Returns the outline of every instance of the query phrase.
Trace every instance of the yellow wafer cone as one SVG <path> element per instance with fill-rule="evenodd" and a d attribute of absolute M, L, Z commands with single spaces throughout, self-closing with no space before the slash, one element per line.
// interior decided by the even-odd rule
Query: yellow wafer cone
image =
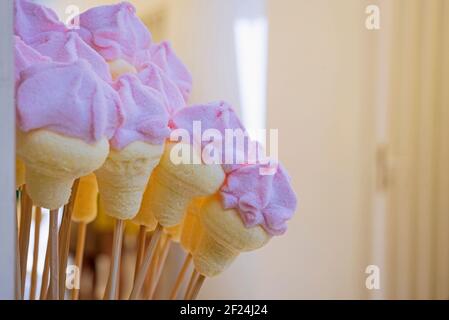
<path fill-rule="evenodd" d="M 223 183 L 225 176 L 220 164 L 175 164 L 170 158 L 170 153 L 175 144 L 170 142 L 167 144 L 158 166 L 154 170 L 149 183 L 148 205 L 157 220 L 162 226 L 167 227 L 175 226 L 181 222 L 188 205 L 194 197 L 205 196 L 215 193 Z"/>
<path fill-rule="evenodd" d="M 57 209 L 68 203 L 73 183 L 75 179 L 86 175 L 99 168 L 104 162 L 107 156 L 109 149 L 109 144 L 106 138 L 103 139 L 93 144 L 86 143 L 82 140 L 65 136 L 45 130 L 36 130 L 26 133 L 19 131 L 17 133 L 17 153 L 24 162 L 27 168 L 25 176 L 27 187 L 27 192 L 32 199 L 35 206 L 51 209 Z"/>
<path fill-rule="evenodd" d="M 183 223 L 183 227 L 180 241 L 182 246 L 187 252 L 192 253 L 195 251 L 201 238 L 204 233 L 204 229 L 200 221 L 200 210 L 203 203 L 206 198 L 198 197 L 193 200 L 189 205 L 186 211 Z"/>
<path fill-rule="evenodd" d="M 97 178 L 101 203 L 106 213 L 115 218 L 124 220 L 133 218 L 138 213 L 142 199 L 148 180 L 153 169 L 158 163 L 163 150 L 163 145 L 153 145 L 139 141 L 135 141 L 121 150 L 111 150 L 107 159 L 103 166 L 95 172 Z"/>
<path fill-rule="evenodd" d="M 25 184 L 25 166 L 24 162 L 20 159 L 16 157 L 16 189 L 20 187 Z"/>
<path fill-rule="evenodd" d="M 149 183 L 148 183 L 147 187 L 146 187 L 138 214 L 133 218 L 132 222 L 138 225 L 142 225 L 146 227 L 148 231 L 154 231 L 158 223 L 154 215 L 151 210 L 151 207 L 149 201 L 150 192 Z M 151 176 L 150 179 L 151 181 Z"/>
<path fill-rule="evenodd" d="M 72 215 L 72 220 L 76 222 L 82 222 L 87 224 L 91 222 L 96 218 L 98 210 L 97 205 L 98 187 L 95 175 L 92 173 L 88 175 L 81 178 L 79 184 L 74 204 Z"/>
<path fill-rule="evenodd" d="M 223 209 L 219 196 L 216 194 L 206 199 L 201 209 L 200 219 L 204 229 L 204 234 L 198 246 L 193 254 L 193 259 L 195 266 L 199 273 L 211 277 L 219 274 L 228 267 L 240 252 L 251 251 L 259 248 L 266 244 L 269 240 L 270 236 L 262 227 L 258 226 L 250 228 L 245 227 L 237 211 L 232 209 L 228 210 Z"/>

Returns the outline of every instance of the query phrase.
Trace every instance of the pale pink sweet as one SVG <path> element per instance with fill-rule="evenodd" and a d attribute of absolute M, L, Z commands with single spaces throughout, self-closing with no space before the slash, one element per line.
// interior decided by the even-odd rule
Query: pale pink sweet
<path fill-rule="evenodd" d="M 130 74 L 125 74 L 120 77 L 114 85 L 121 98 L 121 107 L 124 118 L 124 122 L 118 129 L 111 142 L 112 148 L 121 149 L 135 141 L 141 141 L 153 144 L 162 144 L 169 135 L 170 131 L 168 125 L 169 117 L 163 103 L 161 94 L 152 88 L 145 86 L 136 75 Z"/>
<path fill-rule="evenodd" d="M 29 67 L 21 73 L 21 82 L 17 89 L 16 98 L 18 127 L 25 132 L 36 129 L 44 129 L 72 137 L 81 139 L 88 143 L 92 143 L 105 137 L 110 139 L 123 120 L 120 108 L 120 99 L 114 89 L 95 74 L 88 63 L 83 59 L 73 63 L 63 64 L 53 62 L 43 63 Z"/>
<path fill-rule="evenodd" d="M 14 0 L 14 33 L 22 38 L 27 43 L 32 40 L 36 36 L 46 32 L 50 32 L 54 31 L 63 32 L 67 30 L 66 26 L 61 22 L 59 20 L 55 12 L 47 7 L 34 3 L 28 0 Z"/>
<path fill-rule="evenodd" d="M 192 77 L 186 66 L 182 62 L 176 55 L 173 50 L 169 42 L 165 41 L 159 44 L 152 44 L 150 49 L 151 61 L 162 69 L 168 76 L 178 87 L 184 98 L 187 102 L 191 92 L 192 86 Z"/>
<path fill-rule="evenodd" d="M 260 224 L 269 234 L 274 236 L 283 234 L 287 228 L 286 222 L 292 217 L 296 209 L 297 203 L 296 196 L 291 186 L 290 180 L 282 166 L 278 165 L 275 175 L 260 175 L 260 164 L 242 166 L 228 175 L 224 184 L 220 190 L 220 194 L 222 198 L 222 203 L 225 209 L 237 209 L 246 227 L 253 227 Z"/>
<path fill-rule="evenodd" d="M 169 114 L 173 114 L 178 110 L 185 107 L 185 102 L 183 97 L 180 91 L 176 85 L 159 67 L 152 63 L 147 63 L 149 64 L 144 65 L 138 75 L 141 80 L 145 85 L 150 87 L 160 92 L 163 100 L 164 105 Z"/>
<path fill-rule="evenodd" d="M 95 7 L 84 12 L 79 16 L 80 28 L 78 31 L 82 38 L 108 61 L 119 59 L 124 59 L 135 66 L 137 60 L 142 60 L 141 56 L 150 48 L 151 40 L 151 35 L 145 26 L 137 16 L 136 11 L 133 5 L 127 2 L 122 2 L 115 5 L 108 5 Z"/>
<path fill-rule="evenodd" d="M 14 36 L 14 68 L 15 80 L 16 86 L 20 78 L 20 73 L 27 68 L 35 64 L 42 62 L 49 62 L 50 60 L 49 58 L 42 55 L 31 47 L 24 43 L 18 36 Z"/>
<path fill-rule="evenodd" d="M 54 62 L 69 63 L 74 62 L 80 59 L 86 60 L 94 71 L 104 80 L 108 82 L 112 82 L 112 80 L 108 65 L 103 58 L 80 38 L 78 34 L 72 31 L 66 32 L 47 32 L 36 36 L 29 44 L 40 53 L 51 58 Z"/>

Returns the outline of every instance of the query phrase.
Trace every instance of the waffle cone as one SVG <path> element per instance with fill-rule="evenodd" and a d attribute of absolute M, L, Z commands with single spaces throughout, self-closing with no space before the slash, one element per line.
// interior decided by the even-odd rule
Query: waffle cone
<path fill-rule="evenodd" d="M 163 145 L 153 145 L 138 141 L 130 144 L 121 150 L 111 150 L 107 159 L 103 166 L 95 172 L 97 178 L 101 204 L 107 214 L 115 218 L 124 220 L 131 219 L 136 215 L 139 210 L 147 183 L 153 169 L 157 164 L 163 149 Z"/>
<path fill-rule="evenodd" d="M 208 165 L 204 164 L 175 164 L 170 158 L 170 153 L 175 143 L 168 143 L 160 162 L 154 171 L 149 182 L 148 206 L 150 211 L 161 225 L 165 227 L 175 226 L 181 222 L 188 205 L 194 197 L 205 196 L 215 193 L 223 183 L 225 176 L 221 165 L 213 164 Z"/>
<path fill-rule="evenodd" d="M 68 202 L 74 180 L 80 177 L 88 174 L 100 167 L 107 157 L 109 146 L 108 142 L 105 138 L 93 144 L 89 144 L 79 139 L 68 137 L 45 130 L 35 130 L 28 133 L 18 131 L 17 136 L 17 151 L 20 157 L 24 162 L 27 168 L 25 175 L 27 187 L 27 191 L 33 201 L 33 205 L 49 209 L 56 209 L 63 206 Z"/>
<path fill-rule="evenodd" d="M 204 229 L 204 235 L 201 239 L 197 248 L 193 254 L 193 258 L 196 269 L 202 274 L 211 277 L 219 274 L 228 267 L 240 252 L 251 251 L 260 248 L 268 242 L 270 237 L 261 226 L 256 226 L 248 229 L 243 223 L 237 211 L 232 209 L 224 210 L 219 197 L 217 194 L 206 199 L 201 209 L 200 219 Z"/>

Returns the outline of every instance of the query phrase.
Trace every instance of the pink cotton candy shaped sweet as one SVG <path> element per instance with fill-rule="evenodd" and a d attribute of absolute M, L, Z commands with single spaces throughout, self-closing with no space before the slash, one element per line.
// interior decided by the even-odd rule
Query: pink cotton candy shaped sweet
<path fill-rule="evenodd" d="M 253 251 L 265 245 L 273 236 L 282 234 L 286 229 L 286 221 L 291 218 L 296 208 L 296 197 L 292 189 L 288 178 L 284 170 L 279 165 L 274 175 L 260 175 L 260 164 L 252 165 L 248 164 L 239 168 L 228 174 L 225 182 L 218 193 L 211 197 L 206 198 L 201 207 L 200 220 L 203 228 L 201 240 L 193 253 L 193 260 L 197 271 L 206 276 L 216 276 L 225 270 L 241 252 Z"/>
<path fill-rule="evenodd" d="M 46 63 L 31 67 L 22 72 L 22 80 L 17 92 L 17 122 L 20 129 L 25 132 L 42 128 L 71 137 L 80 139 L 88 143 L 92 143 L 103 138 L 111 138 L 122 121 L 122 115 L 119 107 L 120 101 L 117 93 L 105 82 L 100 79 L 85 60 L 81 60 L 68 64 Z"/>
<path fill-rule="evenodd" d="M 149 64 L 144 65 L 138 75 L 141 80 L 143 84 L 154 89 L 160 93 L 163 100 L 164 105 L 166 109 L 170 115 L 181 109 L 185 107 L 185 102 L 183 97 L 180 91 L 176 85 L 159 67 L 152 63 L 147 63 Z"/>
<path fill-rule="evenodd" d="M 224 208 L 229 209 L 236 208 L 248 229 L 260 224 L 270 235 L 278 235 L 282 234 L 287 230 L 286 221 L 290 219 L 294 213 L 296 209 L 297 202 L 295 194 L 291 187 L 289 178 L 282 166 L 278 165 L 276 172 L 272 175 L 260 175 L 260 164 L 242 166 L 227 176 L 226 182 L 220 190 Z"/>
<path fill-rule="evenodd" d="M 22 38 L 27 43 L 32 40 L 37 35 L 47 32 L 55 32 L 53 31 L 63 32 L 67 30 L 66 26 L 61 22 L 59 20 L 55 12 L 47 7 L 34 3 L 28 0 L 14 0 L 14 33 Z"/>
<path fill-rule="evenodd" d="M 132 64 L 136 64 L 136 59 L 143 54 L 142 52 L 149 49 L 151 41 L 151 35 L 145 26 L 137 16 L 136 11 L 133 5 L 127 2 L 122 2 L 115 5 L 98 6 L 88 10 L 80 15 L 80 28 L 78 31 L 81 37 L 107 60 L 112 61 L 118 59 L 123 59 Z"/>
<path fill-rule="evenodd" d="M 98 76 L 105 81 L 112 82 L 112 80 L 107 63 L 101 56 L 81 39 L 78 34 L 72 31 L 66 32 L 47 32 L 36 36 L 30 43 L 32 47 L 42 54 L 49 57 L 55 62 L 70 63 L 83 59 L 87 61 Z"/>
<path fill-rule="evenodd" d="M 185 101 L 188 101 L 192 88 L 192 77 L 186 66 L 182 62 L 175 54 L 169 42 L 165 41 L 159 44 L 152 44 L 150 49 L 151 61 L 163 70 L 167 75 L 177 86 L 181 92 L 183 96 Z"/>
<path fill-rule="evenodd" d="M 15 82 L 17 87 L 18 82 L 20 79 L 20 73 L 27 68 L 38 63 L 43 62 L 49 62 L 51 59 L 42 55 L 31 47 L 26 44 L 17 36 L 14 36 L 14 66 Z"/>
<path fill-rule="evenodd" d="M 120 149 L 135 141 L 141 141 L 153 144 L 163 144 L 170 133 L 168 126 L 169 117 L 163 103 L 161 94 L 154 89 L 146 86 L 142 83 L 136 75 L 126 74 L 119 78 L 114 85 L 120 97 L 122 103 L 121 106 L 124 117 L 124 123 L 119 127 L 110 144 L 116 149 Z"/>

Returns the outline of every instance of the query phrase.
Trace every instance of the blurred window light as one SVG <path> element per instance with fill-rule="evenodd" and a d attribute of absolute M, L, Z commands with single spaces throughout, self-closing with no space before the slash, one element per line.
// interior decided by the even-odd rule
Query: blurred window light
<path fill-rule="evenodd" d="M 268 37 L 268 29 L 266 17 L 255 17 L 253 18 L 238 18 L 235 22 L 234 27 L 236 56 L 237 64 L 239 86 L 243 123 L 248 130 L 252 138 L 258 141 L 265 146 L 266 137 L 262 129 L 266 128 L 266 88 Z"/>

